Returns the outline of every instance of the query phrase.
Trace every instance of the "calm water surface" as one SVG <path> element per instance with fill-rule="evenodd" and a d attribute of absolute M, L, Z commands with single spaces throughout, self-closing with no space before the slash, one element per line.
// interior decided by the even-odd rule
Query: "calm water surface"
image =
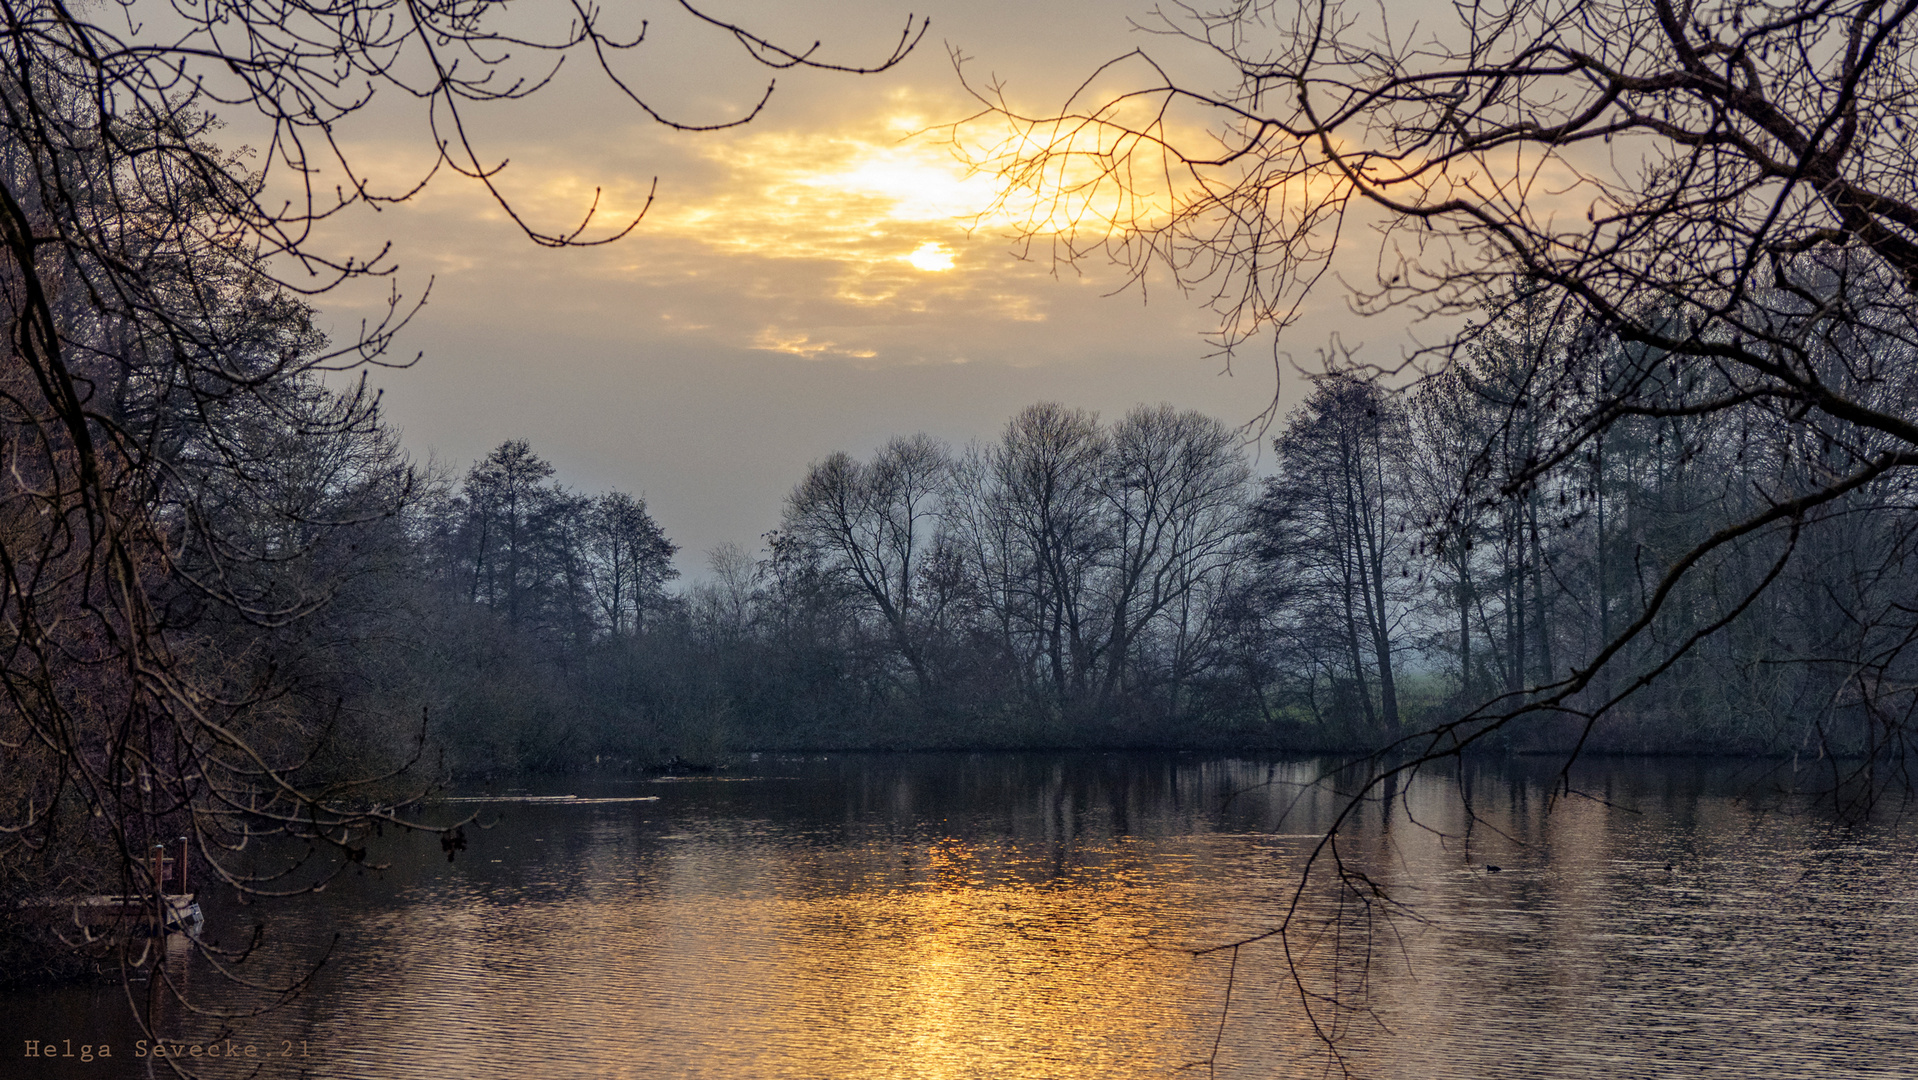
<path fill-rule="evenodd" d="M 241 972 L 277 985 L 326 956 L 306 993 L 269 1014 L 234 1024 L 164 1004 L 157 1023 L 183 1043 L 230 1038 L 272 1057 L 195 1064 L 207 1076 L 390 1078 L 990 1078 L 1315 1077 L 1338 1071 L 1323 1034 L 1355 1074 L 1379 1077 L 1914 1076 L 1918 1062 L 1918 829 L 1895 820 L 1850 829 L 1778 805 L 1754 765 L 1598 760 L 1578 772 L 1579 796 L 1546 807 L 1552 772 L 1520 761 L 1417 782 L 1395 815 L 1370 808 L 1343 829 L 1339 855 L 1385 895 L 1308 885 L 1289 933 L 1226 949 L 1281 925 L 1308 855 L 1343 800 L 1313 781 L 1325 763 L 1131 755 L 764 756 L 714 778 L 559 782 L 485 805 L 488 828 L 449 866 L 434 838 L 391 838 L 374 854 L 393 869 L 344 878 L 325 893 L 268 908 L 268 944 Z M 0 996 L 0 1075 L 29 1077 L 168 1075 L 153 1059 L 137 1059 L 123 990 Z M 174 968 L 200 1003 L 229 1009 L 262 1002 L 194 959 Z M 113 1062 L 21 1058 L 25 1038 L 113 1046 Z M 233 941 L 256 922 L 255 910 L 207 894 L 208 934 Z M 567 804 L 513 800 L 553 793 L 581 796 Z"/>

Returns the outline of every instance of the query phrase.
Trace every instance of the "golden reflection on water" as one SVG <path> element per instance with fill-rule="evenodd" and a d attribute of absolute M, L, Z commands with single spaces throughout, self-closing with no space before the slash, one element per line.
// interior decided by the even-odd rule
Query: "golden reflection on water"
<path fill-rule="evenodd" d="M 1198 951 L 1276 926 L 1288 908 L 1303 860 L 1340 804 L 1335 794 L 1301 787 L 1314 766 L 1198 761 L 1057 764 L 1011 758 L 821 765 L 805 780 L 648 786 L 662 801 L 513 808 L 450 867 L 427 838 L 402 842 L 388 876 L 353 877 L 275 917 L 276 937 L 299 947 L 264 953 L 250 974 L 268 984 L 296 975 L 338 928 L 345 937 L 309 992 L 287 1008 L 234 1029 L 169 1011 L 169 1034 L 310 1046 L 309 1059 L 270 1063 L 261 1077 L 738 1080 L 1323 1076 L 1329 1063 L 1319 1034 L 1334 1034 L 1355 1075 L 1394 1078 L 1900 1075 L 1918 1054 L 1918 841 L 1909 825 L 1842 831 L 1813 816 L 1772 811 L 1698 781 L 1650 783 L 1544 809 L 1545 781 L 1491 770 L 1466 813 L 1457 784 L 1421 783 L 1391 816 L 1371 806 L 1341 828 L 1340 855 L 1394 901 L 1393 918 L 1327 882 L 1308 888 L 1291 935 L 1230 952 Z M 237 1004 L 244 998 L 205 970 L 189 972 L 207 1004 Z M 68 1008 L 98 1032 L 120 1006 L 109 998 Z M 214 906 L 209 923 L 240 926 L 246 913 Z M 127 1063 L 74 1076 L 148 1075 Z M 218 1062 L 205 1075 L 244 1075 Z M 1221 1015 L 1230 970 L 1233 1007 Z"/>
<path fill-rule="evenodd" d="M 821 889 L 799 880 L 790 890 L 751 881 L 736 889 L 705 875 L 725 872 L 729 853 L 685 845 L 650 890 L 500 906 L 458 893 L 411 905 L 364 929 L 389 951 L 332 993 L 321 1029 L 382 1032 L 377 1052 L 345 1045 L 333 1056 L 338 1075 L 533 1075 L 535 1062 L 563 1063 L 568 1074 L 615 1077 L 1111 1077 L 1149 1074 L 1202 1054 L 1216 1005 L 1218 964 L 1198 963 L 1168 943 L 1168 916 L 1202 898 L 1176 883 L 1186 859 L 1111 849 L 1115 872 L 1040 884 L 1007 879 L 1005 859 L 960 841 L 943 841 L 906 853 L 855 852 L 875 876 L 857 888 Z"/>

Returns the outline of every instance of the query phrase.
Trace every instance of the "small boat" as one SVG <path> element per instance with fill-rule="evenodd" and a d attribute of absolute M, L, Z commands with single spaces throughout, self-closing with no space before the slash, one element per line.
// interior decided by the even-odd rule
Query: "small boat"
<path fill-rule="evenodd" d="M 198 933 L 204 925 L 204 916 L 194 894 L 171 894 L 156 898 L 103 895 L 76 897 L 65 900 L 32 904 L 32 908 L 65 916 L 70 909 L 70 925 L 89 930 L 123 927 L 133 936 L 152 936 L 157 922 L 165 933 Z"/>

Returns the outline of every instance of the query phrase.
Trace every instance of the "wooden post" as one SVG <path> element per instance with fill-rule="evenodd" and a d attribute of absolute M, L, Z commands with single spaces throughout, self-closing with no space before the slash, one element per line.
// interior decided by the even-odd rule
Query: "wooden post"
<path fill-rule="evenodd" d="M 153 875 L 156 890 L 155 901 L 155 923 L 153 934 L 155 938 L 164 940 L 166 924 L 166 909 L 164 876 L 165 862 L 165 845 L 155 844 L 152 849 Z"/>

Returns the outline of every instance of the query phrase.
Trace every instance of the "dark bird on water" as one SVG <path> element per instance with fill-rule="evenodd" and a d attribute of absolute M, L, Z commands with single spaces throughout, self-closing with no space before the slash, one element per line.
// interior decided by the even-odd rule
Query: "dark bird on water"
<path fill-rule="evenodd" d="M 1487 872 L 1494 873 L 1502 872 L 1502 868 L 1500 866 L 1488 864 L 1486 867 Z"/>

